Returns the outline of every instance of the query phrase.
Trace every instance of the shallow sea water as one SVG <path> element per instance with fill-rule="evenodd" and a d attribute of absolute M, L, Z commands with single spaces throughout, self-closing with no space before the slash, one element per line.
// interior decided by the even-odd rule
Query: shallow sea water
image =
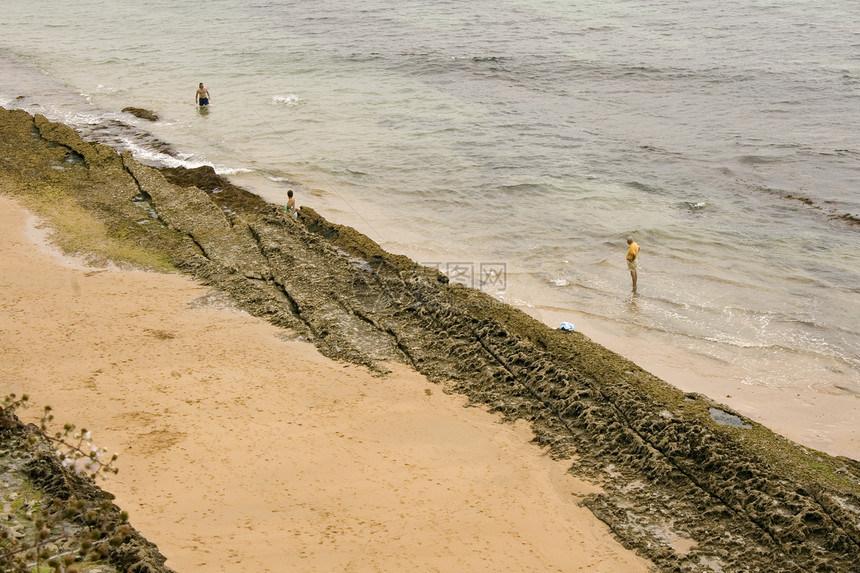
<path fill-rule="evenodd" d="M 273 202 L 284 202 L 287 188 L 295 189 L 299 200 L 336 221 L 354 226 L 389 249 L 448 272 L 452 279 L 483 288 L 554 326 L 564 319 L 682 387 L 686 368 L 690 379 L 780 392 L 775 399 L 822 396 L 851 403 L 850 420 L 860 425 L 860 139 L 857 120 L 860 115 L 860 5 L 853 1 L 729 0 L 562 2 L 295 2 L 215 0 L 201 6 L 164 0 L 129 3 L 82 0 L 73 9 L 56 0 L 4 2 L 0 33 L 0 103 L 62 120 L 154 163 L 210 165 Z M 641 245 L 640 291 L 633 295 L 624 261 L 627 234 Z M 163 119 L 154 125 L 119 112 L 126 105 L 155 110 Z M 211 91 L 213 104 L 203 112 L 194 105 L 194 89 L 201 80 Z M 164 155 L 144 131 L 171 145 L 176 152 Z"/>

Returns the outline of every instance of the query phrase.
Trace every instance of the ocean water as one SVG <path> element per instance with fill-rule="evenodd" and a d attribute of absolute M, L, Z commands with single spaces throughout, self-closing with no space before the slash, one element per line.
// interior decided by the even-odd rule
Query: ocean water
<path fill-rule="evenodd" d="M 156 164 L 209 165 L 273 202 L 284 202 L 286 190 L 335 221 L 355 226 L 390 250 L 439 267 L 455 280 L 484 289 L 550 323 L 571 318 L 713 364 L 716 372 L 749 387 L 822 393 L 853 401 L 855 420 L 860 420 L 860 135 L 860 4 L 854 0 L 613 0 L 565 2 L 546 0 L 356 2 L 210 0 L 204 4 L 166 0 L 115 1 L 0 0 L 0 105 L 43 113 Z M 624 259 L 628 234 L 642 246 L 638 293 L 633 294 Z M 146 107 L 162 117 L 154 125 L 120 112 L 124 106 Z M 203 112 L 193 102 L 198 82 L 209 87 L 213 104 Z M 168 153 L 147 134 L 171 145 Z"/>

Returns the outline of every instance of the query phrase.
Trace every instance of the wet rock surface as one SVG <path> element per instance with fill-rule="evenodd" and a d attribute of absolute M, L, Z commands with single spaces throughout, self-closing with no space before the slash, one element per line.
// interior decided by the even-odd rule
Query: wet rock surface
<path fill-rule="evenodd" d="M 135 107 L 126 107 L 122 109 L 123 112 L 128 113 L 136 117 L 150 121 L 158 121 L 159 117 L 156 113 L 146 109 Z"/>
<path fill-rule="evenodd" d="M 45 187 L 70 196 L 105 223 L 109 231 L 140 247 L 164 254 L 178 268 L 230 296 L 244 309 L 313 342 L 326 356 L 362 364 L 384 375 L 387 360 L 407 363 L 434 381 L 511 420 L 524 419 L 532 422 L 537 442 L 557 458 L 572 460 L 571 472 L 600 484 L 604 491 L 582 500 L 627 546 L 635 548 L 665 571 L 857 571 L 860 553 L 860 464 L 851 459 L 832 457 L 791 442 L 703 396 L 685 394 L 577 332 L 556 331 L 478 291 L 449 283 L 443 274 L 386 251 L 356 230 L 329 222 L 306 206 L 297 220 L 286 216 L 283 210 L 217 176 L 211 169 L 158 171 L 102 145 L 84 142 L 70 129 L 21 112 L 0 111 L 0 186 L 13 193 L 44 193 Z M 712 410 L 734 423 L 728 425 L 713 418 Z"/>

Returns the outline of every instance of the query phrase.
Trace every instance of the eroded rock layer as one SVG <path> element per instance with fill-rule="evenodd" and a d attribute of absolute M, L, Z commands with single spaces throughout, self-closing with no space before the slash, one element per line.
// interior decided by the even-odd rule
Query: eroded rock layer
<path fill-rule="evenodd" d="M 31 196 L 54 192 L 70 199 L 105 224 L 108 235 L 166 258 L 172 265 L 227 294 L 244 309 L 315 343 L 325 355 L 365 365 L 383 374 L 385 361 L 406 362 L 432 380 L 512 419 L 531 421 L 540 444 L 549 448 L 553 456 L 572 460 L 571 472 L 601 484 L 603 491 L 582 501 L 624 542 L 668 571 L 857 571 L 860 555 L 860 466 L 855 460 L 831 457 L 791 442 L 703 396 L 685 394 L 579 333 L 556 331 L 481 292 L 449 283 L 443 274 L 386 251 L 355 230 L 329 222 L 306 206 L 297 220 L 220 177 L 209 168 L 158 171 L 100 144 L 84 142 L 71 129 L 27 113 L 0 111 L 0 189 Z M 716 410 L 741 423 L 728 424 L 711 415 Z"/>

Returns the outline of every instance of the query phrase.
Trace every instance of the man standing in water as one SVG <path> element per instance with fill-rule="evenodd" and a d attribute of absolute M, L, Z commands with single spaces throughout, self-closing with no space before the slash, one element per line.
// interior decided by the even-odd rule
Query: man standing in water
<path fill-rule="evenodd" d="M 626 257 L 628 269 L 630 272 L 632 280 L 632 288 L 635 293 L 637 287 L 637 277 L 638 255 L 640 248 L 638 244 L 634 242 L 632 237 L 627 237 L 627 243 L 629 246 Z"/>
<path fill-rule="evenodd" d="M 203 83 L 201 81 L 197 90 L 195 98 L 196 102 L 202 107 L 208 105 L 210 96 L 208 90 L 205 88 Z"/>

